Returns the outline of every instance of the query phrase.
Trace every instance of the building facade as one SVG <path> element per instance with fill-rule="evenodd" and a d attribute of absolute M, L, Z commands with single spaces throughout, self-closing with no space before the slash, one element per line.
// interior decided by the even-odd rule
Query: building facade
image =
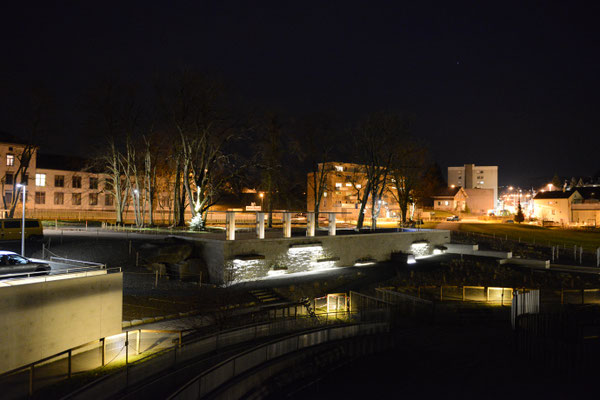
<path fill-rule="evenodd" d="M 356 220 L 360 211 L 360 200 L 364 193 L 367 181 L 364 167 L 358 164 L 335 162 L 319 164 L 319 168 L 327 170 L 327 177 L 324 184 L 324 191 L 320 206 L 319 212 L 335 212 L 340 214 L 337 218 L 341 220 Z M 390 191 L 395 189 L 394 183 L 391 179 L 383 193 L 381 201 L 379 218 L 394 218 L 399 216 L 400 210 L 399 206 Z M 315 194 L 316 190 L 312 172 L 307 175 L 307 211 L 314 211 Z M 370 198 L 365 208 L 365 217 L 370 219 L 372 206 Z"/>
<path fill-rule="evenodd" d="M 494 206 L 489 208 L 494 208 L 498 197 L 498 166 L 477 166 L 474 164 L 465 164 L 464 166 L 458 167 L 448 167 L 448 185 L 451 186 L 453 185 L 457 187 L 460 186 L 466 189 L 493 189 Z"/>

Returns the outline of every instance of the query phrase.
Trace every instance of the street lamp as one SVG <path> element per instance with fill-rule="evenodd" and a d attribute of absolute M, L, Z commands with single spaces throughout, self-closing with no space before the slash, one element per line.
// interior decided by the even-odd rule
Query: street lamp
<path fill-rule="evenodd" d="M 264 194 L 265 193 L 261 192 L 260 191 L 259 196 L 261 200 L 261 211 L 263 211 L 263 204 Z"/>
<path fill-rule="evenodd" d="M 22 204 L 22 223 L 21 242 L 21 254 L 24 258 L 25 256 L 25 215 L 26 193 L 26 185 L 24 184 L 19 184 L 15 185 L 19 188 L 22 188 L 23 195 Z"/>

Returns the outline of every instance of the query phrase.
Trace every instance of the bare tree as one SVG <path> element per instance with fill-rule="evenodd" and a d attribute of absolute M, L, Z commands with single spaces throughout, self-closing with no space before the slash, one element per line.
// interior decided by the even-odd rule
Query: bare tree
<path fill-rule="evenodd" d="M 381 208 L 383 195 L 389 180 L 390 169 L 394 157 L 393 144 L 401 130 L 402 125 L 398 116 L 380 112 L 369 115 L 358 127 L 354 135 L 354 141 L 357 157 L 364 170 L 366 185 L 361 198 L 361 206 L 358 217 L 356 229 L 361 229 L 364 222 L 364 215 L 367 202 L 370 197 L 371 205 L 371 229 L 375 230 L 377 226 L 377 221 Z"/>
<path fill-rule="evenodd" d="M 325 114 L 315 114 L 308 116 L 299 123 L 299 131 L 297 137 L 293 143 L 293 147 L 294 153 L 298 154 L 301 160 L 307 163 L 309 175 L 307 182 L 307 192 L 313 193 L 312 203 L 313 210 L 315 213 L 315 223 L 318 228 L 318 216 L 324 193 L 332 189 L 327 187 L 327 181 L 333 169 L 328 163 L 333 161 L 336 145 L 339 145 L 338 139 L 340 135 L 336 135 L 333 121 L 331 117 Z"/>
<path fill-rule="evenodd" d="M 232 176 L 231 158 L 225 151 L 226 145 L 236 137 L 235 122 L 224 113 L 221 101 L 222 89 L 216 82 L 199 73 L 185 71 L 174 79 L 157 85 L 160 104 L 169 122 L 179 138 L 180 164 L 183 186 L 191 205 L 192 219 L 189 226 L 193 229 L 205 229 L 206 219 L 209 208 L 217 203 L 226 187 L 228 180 Z"/>
<path fill-rule="evenodd" d="M 414 204 L 417 200 L 418 194 L 424 177 L 426 162 L 426 149 L 406 134 L 397 144 L 390 174 L 391 174 L 392 182 L 388 189 L 392 196 L 399 205 L 401 217 L 401 223 L 406 225 L 407 216 L 409 205 Z"/>

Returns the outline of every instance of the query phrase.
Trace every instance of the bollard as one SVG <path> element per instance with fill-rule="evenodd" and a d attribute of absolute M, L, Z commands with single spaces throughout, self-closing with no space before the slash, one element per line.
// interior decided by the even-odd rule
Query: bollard
<path fill-rule="evenodd" d="M 597 267 L 600 267 L 600 247 L 598 248 L 597 249 L 596 253 L 597 259 Z"/>
<path fill-rule="evenodd" d="M 555 259 L 555 246 L 552 246 L 551 249 L 551 259 L 553 263 Z"/>
<path fill-rule="evenodd" d="M 45 259 L 45 246 L 43 242 L 42 245 L 42 259 Z"/>
<path fill-rule="evenodd" d="M 556 247 L 556 258 L 558 261 L 559 257 L 559 250 L 560 246 L 558 244 Z"/>
<path fill-rule="evenodd" d="M 157 288 L 158 280 L 158 274 L 159 276 L 158 268 L 155 272 L 155 284 L 154 288 L 156 289 Z"/>
<path fill-rule="evenodd" d="M 583 248 L 584 247 L 580 246 L 580 253 L 579 251 L 580 257 L 580 264 L 582 264 Z"/>

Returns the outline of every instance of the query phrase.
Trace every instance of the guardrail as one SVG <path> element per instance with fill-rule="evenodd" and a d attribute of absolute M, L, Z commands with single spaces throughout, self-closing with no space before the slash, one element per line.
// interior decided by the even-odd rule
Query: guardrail
<path fill-rule="evenodd" d="M 221 386 L 251 369 L 269 361 L 307 348 L 335 341 L 368 334 L 383 333 L 389 332 L 389 324 L 384 322 L 357 324 L 333 327 L 327 327 L 292 335 L 254 347 L 230 358 L 203 372 L 174 393 L 169 399 L 179 399 L 200 398 L 212 392 Z"/>
<path fill-rule="evenodd" d="M 10 286 L 19 285 L 27 283 L 36 283 L 68 278 L 68 276 L 73 277 L 83 277 L 104 274 L 116 273 L 121 272 L 121 267 L 106 268 L 88 267 L 74 267 L 76 268 L 61 270 L 65 272 L 53 274 L 48 274 L 48 272 L 41 272 L 21 273 L 1 275 L 0 286 Z M 32 282 L 23 282 L 28 279 Z"/>
<path fill-rule="evenodd" d="M 313 318 L 292 318 L 273 322 L 252 324 L 241 328 L 237 328 L 192 340 L 186 343 L 178 343 L 173 346 L 158 353 L 154 353 L 127 365 L 113 374 L 106 375 L 91 383 L 64 397 L 66 399 L 106 398 L 117 394 L 141 383 L 150 377 L 160 374 L 169 369 L 178 368 L 191 368 L 194 364 L 193 360 L 205 355 L 222 349 L 228 346 L 238 345 L 243 343 L 296 330 L 304 330 L 313 328 L 321 323 Z"/>

